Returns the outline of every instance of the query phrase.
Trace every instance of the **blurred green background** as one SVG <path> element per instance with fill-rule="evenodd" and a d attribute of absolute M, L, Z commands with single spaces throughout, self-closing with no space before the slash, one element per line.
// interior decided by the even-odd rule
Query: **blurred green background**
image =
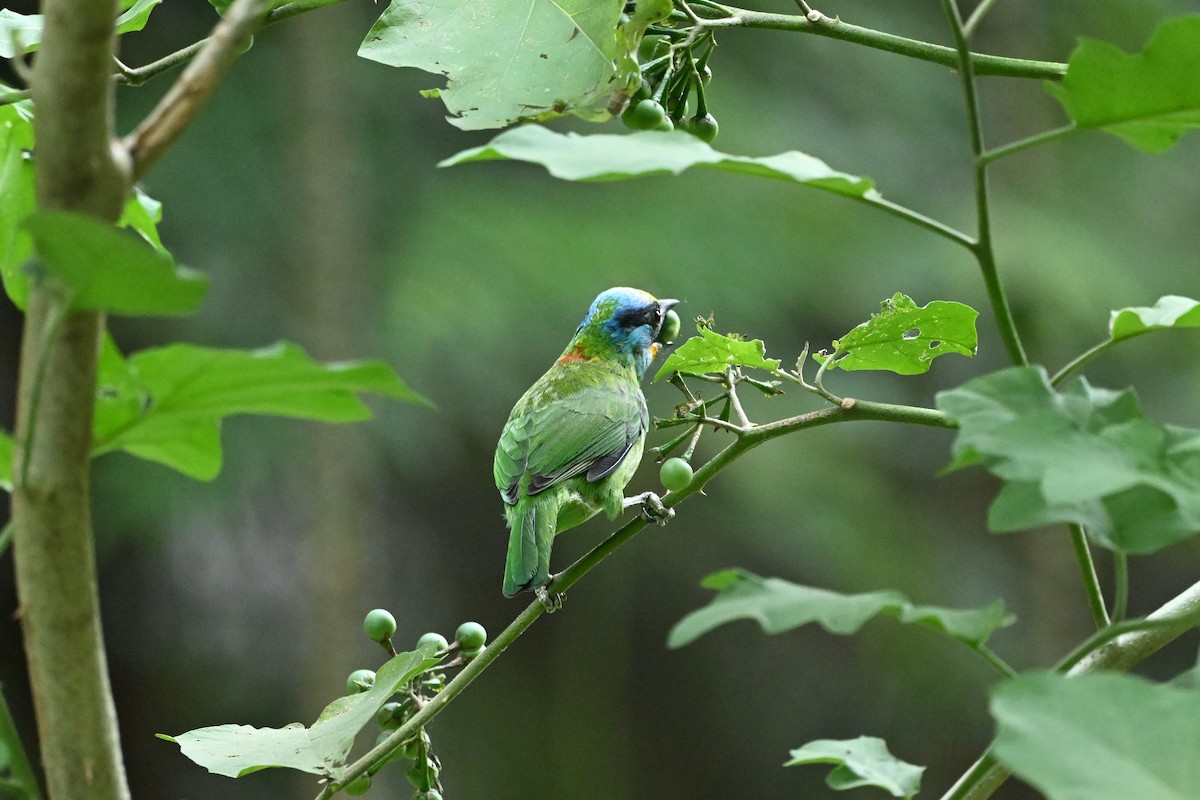
<path fill-rule="evenodd" d="M 288 338 L 321 359 L 384 358 L 437 409 L 378 404 L 376 420 L 347 428 L 245 418 L 225 425 L 226 468 L 210 485 L 117 454 L 97 461 L 95 499 L 103 614 L 130 778 L 135 797 L 309 798 L 313 781 L 271 771 L 234 781 L 209 775 L 152 735 L 231 721 L 269 727 L 313 719 L 354 668 L 380 664 L 382 652 L 360 633 L 363 613 L 379 605 L 397 614 L 401 644 L 474 618 L 496 634 L 522 607 L 499 596 L 506 535 L 491 474 L 492 447 L 512 403 L 559 353 L 596 292 L 623 284 L 684 300 L 682 316 L 715 313 L 718 327 L 765 339 L 769 354 L 791 362 L 807 340 L 819 348 L 867 317 L 892 293 L 965 302 L 981 310 L 979 357 L 940 359 L 927 376 L 834 375 L 827 381 L 838 394 L 930 406 L 935 392 L 1006 364 L 973 259 L 944 240 L 833 195 L 775 182 L 711 173 L 583 186 L 556 181 L 536 167 L 501 162 L 438 170 L 437 161 L 490 138 L 448 126 L 440 103 L 416 95 L 441 79 L 357 59 L 355 48 L 382 7 L 358 1 L 301 16 L 262 32 L 198 121 L 144 183 L 165 205 L 163 239 L 179 260 L 212 276 L 212 295 L 195 318 L 111 323 L 126 351 L 176 340 L 249 348 Z M 986 695 L 997 676 L 969 651 L 930 632 L 878 620 L 850 640 L 809 629 L 769 638 L 747 623 L 729 626 L 676 653 L 663 645 L 671 623 L 709 599 L 699 579 L 729 565 L 844 592 L 896 588 L 921 603 L 974 606 L 1001 596 L 1020 618 L 992 644 L 1018 669 L 1049 665 L 1089 631 L 1090 620 L 1064 531 L 991 536 L 983 523 L 996 483 L 980 471 L 937 477 L 952 438 L 947 431 L 863 423 L 818 429 L 778 441 L 744 458 L 682 507 L 671 526 L 646 531 L 572 591 L 563 611 L 540 622 L 431 726 L 448 798 L 828 798 L 820 767 L 782 769 L 788 750 L 812 739 L 880 735 L 900 758 L 928 766 L 923 796 L 937 797 L 989 741 Z M 993 168 L 996 243 L 1003 276 L 1032 358 L 1053 368 L 1104 336 L 1108 310 L 1174 293 L 1200 297 L 1200 135 L 1161 156 L 1146 156 L 1099 132 L 1021 154 Z M 722 33 L 709 94 L 724 151 L 758 156 L 796 148 L 875 181 L 887 197 L 973 231 L 968 149 L 958 77 L 948 69 L 818 37 L 761 31 Z M 1064 61 L 1081 34 L 1138 50 L 1162 17 L 1200 11 L 1200 2 L 1001 0 L 978 33 L 978 51 Z M 1127 343 L 1087 370 L 1098 385 L 1136 385 L 1150 415 L 1176 424 L 1199 426 L 1200 359 L 1194 334 L 1163 334 Z M 988 143 L 1001 144 L 1064 122 L 1057 104 L 1033 81 L 982 78 Z M 124 37 L 122 59 L 138 66 L 205 35 L 216 14 L 195 0 L 158 8 L 145 32 Z M 817 6 L 852 23 L 946 43 L 946 24 L 936 2 L 830 2 Z M 1145 612 L 1196 580 L 1200 546 L 1193 542 L 1133 563 L 1133 613 Z M 0 566 L 0 679 L 33 744 L 9 559 Z M 118 94 L 119 129 L 127 132 L 170 84 L 168 76 Z M 9 421 L 20 320 L 3 309 L 3 400 Z M 556 543 L 559 570 L 612 529 L 595 520 Z M 748 407 L 762 422 L 819 407 L 812 397 L 794 393 Z M 1147 673 L 1165 677 L 1194 662 L 1195 636 L 1144 665 Z M 384 771 L 371 797 L 409 797 L 400 769 Z M 647 387 L 652 414 L 669 415 L 676 390 Z M 657 489 L 657 467 L 646 463 L 629 490 Z M 619 133 L 617 121 L 598 127 L 566 121 L 556 127 Z M 997 798 L 1037 797 L 1014 781 Z M 705 435 L 700 455 L 713 453 L 723 437 Z M 784 2 L 755 7 L 790 13 Z"/>

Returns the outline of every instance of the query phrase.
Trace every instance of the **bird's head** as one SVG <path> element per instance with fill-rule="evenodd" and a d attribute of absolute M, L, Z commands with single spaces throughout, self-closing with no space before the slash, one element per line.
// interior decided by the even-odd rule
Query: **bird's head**
<path fill-rule="evenodd" d="M 586 358 L 618 358 L 630 364 L 640 379 L 661 346 L 657 340 L 668 311 L 679 302 L 673 299 L 657 299 L 645 291 L 624 287 L 617 287 L 605 291 L 598 295 L 578 329 L 564 358 L 574 353 Z"/>

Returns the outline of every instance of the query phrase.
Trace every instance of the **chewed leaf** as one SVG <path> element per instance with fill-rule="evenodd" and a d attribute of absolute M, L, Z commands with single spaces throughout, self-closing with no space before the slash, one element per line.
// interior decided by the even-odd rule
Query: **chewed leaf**
<path fill-rule="evenodd" d="M 1152 331 L 1174 328 L 1200 327 L 1200 301 L 1185 297 L 1169 295 L 1161 297 L 1152 307 L 1130 307 L 1114 310 L 1111 315 L 1109 327 L 1111 339 L 1115 342 Z"/>
<path fill-rule="evenodd" d="M 821 763 L 838 765 L 827 777 L 826 784 L 837 791 L 867 786 L 877 787 L 898 798 L 910 798 L 919 791 L 921 778 L 925 768 L 913 765 L 898 759 L 889 752 L 885 741 L 875 737 L 862 736 L 851 740 L 816 740 L 790 752 L 791 759 L 783 766 L 792 766 Z"/>
<path fill-rule="evenodd" d="M 358 52 L 364 58 L 397 67 L 414 67 L 445 76 L 449 81 L 439 94 L 457 127 L 468 130 L 501 127 L 523 119 L 535 119 L 567 111 L 606 118 L 607 99 L 617 81 L 616 58 L 622 50 L 616 28 L 623 4 L 590 0 L 470 0 L 394 0 L 366 36 Z"/>
<path fill-rule="evenodd" d="M 581 135 L 574 133 L 561 134 L 537 125 L 525 125 L 499 134 L 486 145 L 461 152 L 441 162 L 440 167 L 487 160 L 516 160 L 543 165 L 554 177 L 566 180 L 617 180 L 660 174 L 678 174 L 694 166 L 777 179 L 869 200 L 879 197 L 871 180 L 836 171 L 819 159 L 795 150 L 759 158 L 728 154 L 716 150 L 696 137 L 682 132 L 644 131 L 620 135 L 610 134 Z"/>
<path fill-rule="evenodd" d="M 1186 131 L 1200 126 L 1200 16 L 1185 16 L 1166 21 L 1154 33 L 1143 52 L 1131 55 L 1103 41 L 1084 39 L 1070 58 L 1067 71 L 1061 84 L 1045 83 L 1047 90 L 1057 98 L 1077 125 L 1086 128 L 1100 128 L 1121 138 L 1134 147 L 1147 152 L 1160 152 L 1172 147 Z"/>
<path fill-rule="evenodd" d="M 925 373 L 936 358 L 949 352 L 974 357 L 977 347 L 976 319 L 979 313 L 965 304 L 948 301 L 933 301 L 919 308 L 910 297 L 898 293 L 882 303 L 881 311 L 833 343 L 834 353 L 839 355 L 827 366 L 850 370 L 885 370 L 906 375 Z M 821 364 L 829 357 L 818 354 L 813 357 Z"/>
<path fill-rule="evenodd" d="M 698 326 L 699 336 L 692 337 L 677 348 L 665 361 L 655 376 L 654 382 L 675 372 L 690 374 L 719 374 L 732 365 L 775 372 L 781 363 L 778 359 L 765 358 L 765 346 L 762 340 L 744 340 L 731 335 L 721 335 L 704 326 Z"/>
<path fill-rule="evenodd" d="M 668 647 L 681 647 L 720 626 L 739 619 L 755 620 L 767 634 L 776 634 L 815 622 L 832 634 L 853 635 L 869 620 L 881 614 L 892 616 L 904 623 L 916 623 L 939 630 L 954 638 L 972 645 L 982 644 L 996 629 L 1012 624 L 1015 618 L 1006 612 L 999 601 L 978 610 L 960 610 L 914 605 L 903 594 L 891 590 L 849 595 L 796 584 L 777 578 L 763 578 L 743 570 L 731 569 L 709 576 L 702 585 L 719 592 L 709 605 L 692 612 L 673 627 L 668 638 Z"/>
<path fill-rule="evenodd" d="M 285 767 L 320 775 L 333 775 L 349 753 L 358 732 L 373 719 L 378 711 L 405 683 L 441 659 L 433 655 L 432 645 L 419 650 L 398 654 L 381 667 L 371 688 L 364 692 L 339 698 L 328 705 L 313 725 L 306 727 L 300 723 L 292 723 L 282 728 L 256 728 L 246 725 L 221 725 L 202 728 L 172 737 L 160 736 L 179 745 L 183 754 L 212 773 L 235 778 L 266 768 Z"/>

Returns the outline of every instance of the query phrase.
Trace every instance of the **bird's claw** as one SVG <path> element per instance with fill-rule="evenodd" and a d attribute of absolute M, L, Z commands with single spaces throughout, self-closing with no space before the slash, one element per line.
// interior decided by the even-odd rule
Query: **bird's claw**
<path fill-rule="evenodd" d="M 551 594 L 544 585 L 535 589 L 535 595 L 542 604 L 546 613 L 552 614 L 561 609 L 565 598 L 565 593 L 557 593 Z"/>
<path fill-rule="evenodd" d="M 675 514 L 674 510 L 665 506 L 657 494 L 651 492 L 646 492 L 626 500 L 626 506 L 640 505 L 642 516 L 649 522 L 664 526 Z"/>

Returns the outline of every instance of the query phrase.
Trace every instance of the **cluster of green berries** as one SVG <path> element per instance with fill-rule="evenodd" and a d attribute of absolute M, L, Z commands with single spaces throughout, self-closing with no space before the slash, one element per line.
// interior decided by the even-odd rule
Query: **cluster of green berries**
<path fill-rule="evenodd" d="M 629 102 L 621 117 L 626 126 L 635 130 L 683 130 L 708 143 L 715 139 L 719 131 L 717 120 L 708 110 L 704 92 L 713 74 L 707 63 L 708 51 L 699 58 L 694 58 L 690 49 L 674 47 L 669 38 L 662 36 L 645 36 L 639 48 L 639 56 L 643 64 L 641 81 L 630 97 Z M 695 93 L 697 104 L 694 114 L 690 110 L 690 97 Z"/>
<path fill-rule="evenodd" d="M 445 668 L 462 665 L 476 658 L 486 649 L 487 635 L 485 628 L 478 623 L 468 621 L 459 626 L 452 644 L 440 633 L 430 632 L 418 638 L 417 647 L 444 656 L 454 656 L 425 670 L 406 684 L 397 695 L 379 708 L 375 718 L 380 731 L 376 744 L 382 744 L 386 740 L 446 685 Z M 405 775 L 417 791 L 412 800 L 442 800 L 440 779 L 441 763 L 433 753 L 428 732 L 421 727 L 390 754 L 343 788 L 347 795 L 360 796 L 369 790 L 373 775 L 390 761 L 401 759 L 410 761 Z M 392 639 L 397 629 L 395 617 L 385 609 L 374 609 L 364 617 L 363 628 L 367 636 L 395 655 Z M 357 669 L 349 675 L 346 682 L 346 693 L 353 694 L 369 691 L 375 685 L 376 673 L 368 669 Z"/>

